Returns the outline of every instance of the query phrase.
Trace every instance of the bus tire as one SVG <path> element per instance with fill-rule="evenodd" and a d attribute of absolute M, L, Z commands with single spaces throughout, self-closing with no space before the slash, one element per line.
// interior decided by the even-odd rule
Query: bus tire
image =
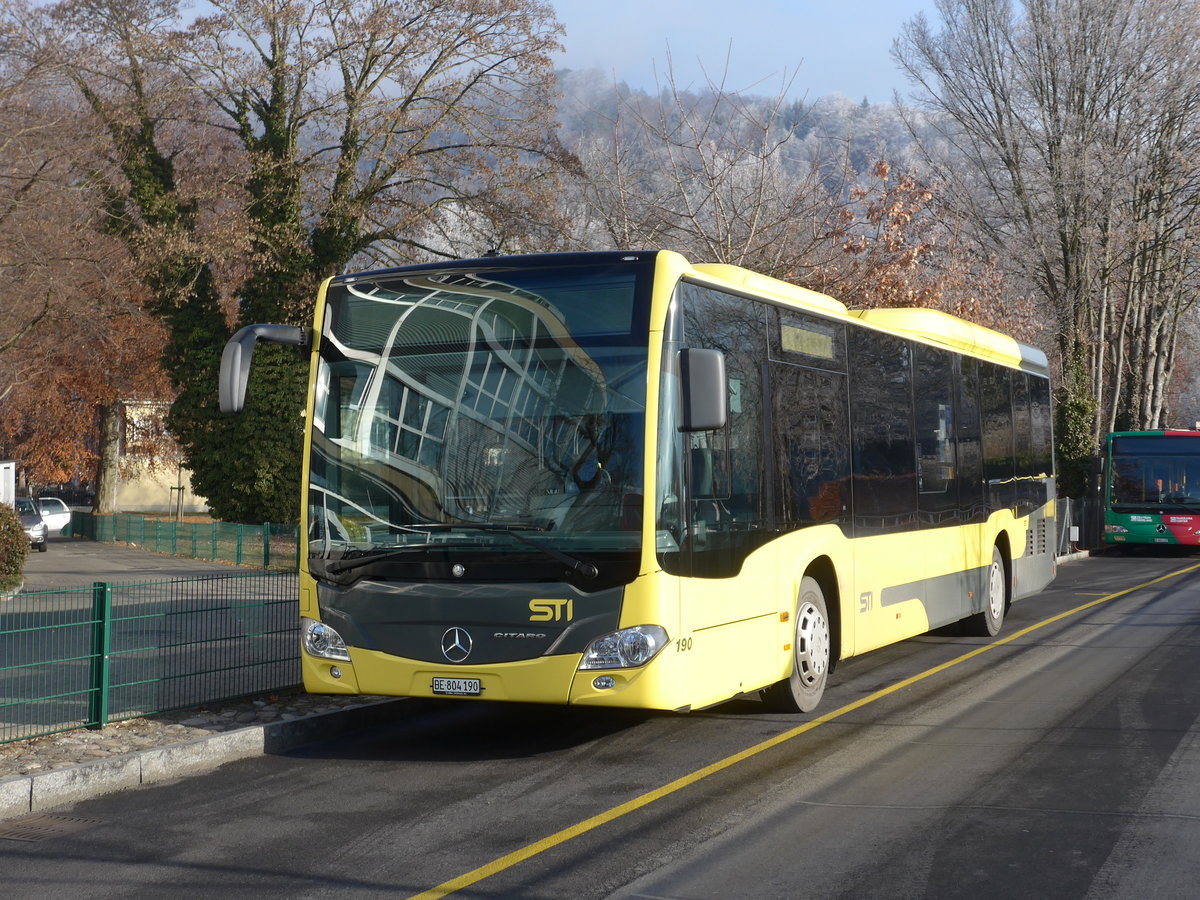
<path fill-rule="evenodd" d="M 801 582 L 795 617 L 792 671 L 790 677 L 762 690 L 763 700 L 772 708 L 781 712 L 809 712 L 815 709 L 822 697 L 826 684 L 831 661 L 831 632 L 825 599 L 819 583 L 813 577 L 805 576 Z"/>
<path fill-rule="evenodd" d="M 994 546 L 987 582 L 987 602 L 983 611 L 964 620 L 964 633 L 972 636 L 993 637 L 999 633 L 1002 627 L 1008 602 L 1009 586 L 1004 559 L 998 546 Z"/>

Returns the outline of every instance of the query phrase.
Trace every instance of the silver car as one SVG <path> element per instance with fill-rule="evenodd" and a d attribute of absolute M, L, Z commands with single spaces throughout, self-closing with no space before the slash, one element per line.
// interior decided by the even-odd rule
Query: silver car
<path fill-rule="evenodd" d="M 39 508 L 34 500 L 26 498 L 17 498 L 15 504 L 20 520 L 31 543 L 31 547 L 39 552 L 45 552 L 47 548 L 48 529 L 41 516 Z"/>

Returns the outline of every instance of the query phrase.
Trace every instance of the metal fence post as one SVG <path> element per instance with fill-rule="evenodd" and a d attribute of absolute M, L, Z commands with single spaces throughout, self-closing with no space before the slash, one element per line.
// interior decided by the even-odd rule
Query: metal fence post
<path fill-rule="evenodd" d="M 271 528 L 270 523 L 263 523 L 261 527 L 262 531 L 263 545 L 263 570 L 270 569 L 271 553 L 270 545 L 271 541 Z"/>
<path fill-rule="evenodd" d="M 111 585 L 103 582 L 93 582 L 93 604 L 92 659 L 88 719 L 86 726 L 90 729 L 100 729 L 107 723 L 109 699 L 112 597 Z"/>
<path fill-rule="evenodd" d="M 244 526 L 240 524 L 237 527 L 236 554 L 236 565 L 242 565 L 243 561 L 244 537 Z"/>

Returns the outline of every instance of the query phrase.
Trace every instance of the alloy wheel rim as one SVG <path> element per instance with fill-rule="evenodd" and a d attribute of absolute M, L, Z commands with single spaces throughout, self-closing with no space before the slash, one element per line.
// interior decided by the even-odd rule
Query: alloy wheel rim
<path fill-rule="evenodd" d="M 796 653 L 797 669 L 801 679 L 807 687 L 816 683 L 824 673 L 828 665 L 830 650 L 828 627 L 824 617 L 820 610 L 812 603 L 804 602 L 798 612 L 796 636 Z"/>
<path fill-rule="evenodd" d="M 1004 589 L 1003 566 L 999 561 L 993 561 L 991 571 L 989 597 L 990 611 L 993 618 L 999 618 L 1003 611 L 1004 597 Z"/>

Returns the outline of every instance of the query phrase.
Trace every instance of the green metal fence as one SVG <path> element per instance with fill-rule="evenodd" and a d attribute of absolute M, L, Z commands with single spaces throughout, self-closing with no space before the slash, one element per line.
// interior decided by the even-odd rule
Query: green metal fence
<path fill-rule="evenodd" d="M 267 523 L 260 525 L 244 525 L 224 522 L 188 523 L 156 519 L 134 514 L 98 515 L 88 512 L 75 511 L 63 534 L 98 541 L 130 543 L 151 551 L 189 558 L 219 561 L 264 568 L 294 571 L 298 568 L 298 526 Z"/>
<path fill-rule="evenodd" d="M 97 583 L 91 588 L 22 593 L 0 598 L 0 743 L 84 727 L 94 728 L 123 719 L 288 688 L 300 683 L 296 574 L 266 573 L 136 584 Z"/>

